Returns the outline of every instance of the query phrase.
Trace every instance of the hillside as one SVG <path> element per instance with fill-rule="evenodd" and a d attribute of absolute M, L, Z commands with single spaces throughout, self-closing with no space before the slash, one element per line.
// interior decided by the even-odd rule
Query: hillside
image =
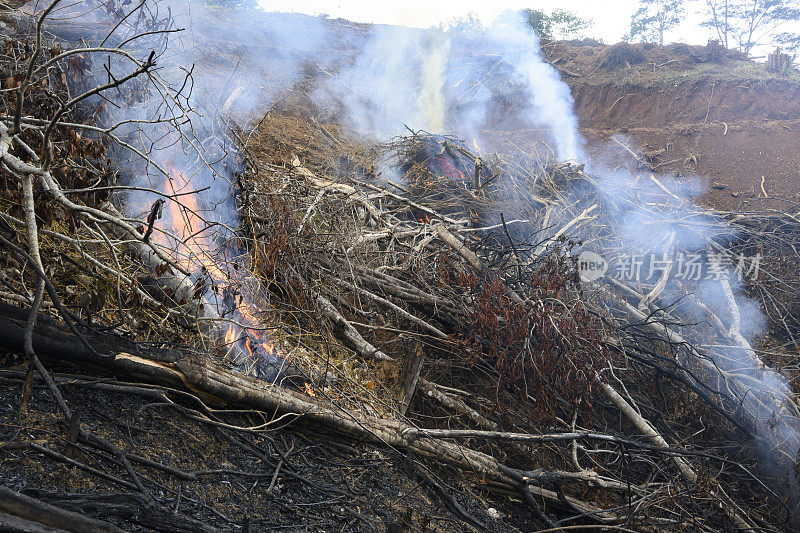
<path fill-rule="evenodd" d="M 757 200 L 763 194 L 761 181 L 768 196 L 796 200 L 800 187 L 800 71 L 782 75 L 767 70 L 763 65 L 701 46 L 672 45 L 664 47 L 643 44 L 635 45 L 618 59 L 613 61 L 614 48 L 589 42 L 555 42 L 544 48 L 557 67 L 579 76 L 562 75 L 571 90 L 582 131 L 597 155 L 613 134 L 625 134 L 662 173 L 697 174 L 706 179 L 709 190 L 700 200 L 720 209 L 736 209 L 742 206 L 756 210 L 770 207 L 782 209 L 785 205 Z M 710 188 L 714 182 L 726 189 Z"/>
<path fill-rule="evenodd" d="M 719 47 L 602 45 L 586 42 L 539 42 L 517 15 L 482 31 L 450 32 L 364 24 L 190 0 L 55 2 L 1 11 L 0 82 L 0 382 L 0 531 L 30 532 L 454 531 L 795 532 L 800 524 L 800 226 L 791 196 L 797 193 L 800 75 L 778 75 Z M 696 201 L 698 179 L 709 189 Z"/>

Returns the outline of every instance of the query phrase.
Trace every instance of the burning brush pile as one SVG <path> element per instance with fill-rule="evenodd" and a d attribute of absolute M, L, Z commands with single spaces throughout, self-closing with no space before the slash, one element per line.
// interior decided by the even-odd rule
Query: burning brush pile
<path fill-rule="evenodd" d="M 715 213 L 694 205 L 686 182 L 609 170 L 585 172 L 582 166 L 541 162 L 528 157 L 482 156 L 455 139 L 418 132 L 382 146 L 396 172 L 392 179 L 316 176 L 296 157 L 284 166 L 257 166 L 243 206 L 243 221 L 256 271 L 267 281 L 289 329 L 318 331 L 305 340 L 330 356 L 313 364 L 314 392 L 357 411 L 407 419 L 420 432 L 501 457 L 545 505 L 536 507 L 537 520 L 549 525 L 578 520 L 660 530 L 788 527 L 796 518 L 800 414 L 791 384 L 797 332 L 796 275 L 781 274 L 800 234 L 798 222 L 788 215 Z M 343 347 L 332 350 L 318 335 L 319 317 Z M 505 488 L 488 477 L 482 480 L 488 493 Z M 260 160 L 258 133 L 247 148 Z"/>
<path fill-rule="evenodd" d="M 263 448 L 280 437 L 280 424 L 299 419 L 322 431 L 398 452 L 460 524 L 478 529 L 599 527 L 643 531 L 782 530 L 798 527 L 800 415 L 793 383 L 797 370 L 800 223 L 794 214 L 712 212 L 691 203 L 696 190 L 687 182 L 613 169 L 540 160 L 533 150 L 511 155 L 486 154 L 454 137 L 415 132 L 374 147 L 343 137 L 344 126 L 270 112 L 251 128 L 220 117 L 247 88 L 226 86 L 233 74 L 205 88 L 198 109 L 188 95 L 208 74 L 169 63 L 157 70 L 154 49 L 164 50 L 178 27 L 172 12 L 111 3 L 107 32 L 123 32 L 93 60 L 90 53 L 35 40 L 5 43 L 0 146 L 4 187 L 0 242 L 9 255 L 1 260 L 0 348 L 25 355 L 23 370 L 4 368 L 1 375 L 21 389 L 19 412 L 24 417 L 38 375 L 52 397 L 67 431 L 63 454 L 19 433 L 4 433 L 3 453 L 43 454 L 123 487 L 165 516 L 197 512 L 198 494 L 182 489 L 200 476 L 225 475 L 271 478 L 263 500 L 279 502 L 280 519 L 298 503 L 279 493 L 278 476 L 309 484 L 291 449 L 277 459 Z M 59 390 L 75 384 L 143 397 L 224 434 L 229 443 L 259 457 L 247 472 L 226 467 L 186 472 L 114 446 L 85 428 Z M 348 484 L 345 490 L 326 488 L 325 500 L 369 506 Z M 580 153 L 579 132 L 553 127 L 572 155 Z M 145 467 L 181 480 L 175 490 L 139 474 Z M 135 53 L 121 47 L 145 35 L 157 41 Z M 455 481 L 444 484 L 414 462 L 424 461 Z M 69 374 L 52 375 L 41 361 L 67 368 Z M 469 486 L 459 494 L 466 506 L 448 492 L 451 485 Z M 306 59 L 309 47 L 296 47 L 291 60 Z M 240 524 L 214 511 L 214 523 Z M 352 523 L 373 524 L 354 509 Z M 530 68 L 536 58 L 511 54 Z M 238 111 L 253 115 L 254 103 Z"/>

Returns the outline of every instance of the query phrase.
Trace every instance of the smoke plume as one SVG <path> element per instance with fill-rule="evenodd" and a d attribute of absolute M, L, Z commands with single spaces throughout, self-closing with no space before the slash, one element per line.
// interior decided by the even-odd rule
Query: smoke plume
<path fill-rule="evenodd" d="M 308 76 L 314 76 L 310 98 L 321 108 L 336 108 L 340 119 L 358 133 L 384 140 L 408 128 L 483 140 L 491 129 L 536 129 L 560 161 L 587 162 L 570 91 L 555 69 L 542 58 L 537 39 L 518 14 L 507 13 L 484 31 L 465 33 L 380 26 L 366 28 L 315 17 L 219 10 L 197 2 L 174 0 L 157 3 L 162 10 L 169 9 L 180 32 L 169 36 L 159 57 L 159 76 L 173 86 L 189 83 L 188 97 L 166 105 L 157 97 L 117 107 L 115 120 L 130 122 L 119 130 L 120 136 L 147 153 L 162 167 L 179 166 L 188 178 L 175 192 L 197 191 L 197 203 L 204 218 L 212 223 L 203 232 L 208 242 L 220 244 L 230 241 L 237 224 L 231 181 L 236 162 L 223 117 L 252 117 L 274 105 Z M 745 295 L 730 263 L 722 265 L 733 281 L 727 286 L 712 278 L 691 286 L 692 298 L 686 298 L 687 287 L 673 276 L 668 280 L 658 305 L 672 308 L 677 318 L 690 325 L 710 310 L 743 340 L 733 347 L 707 347 L 705 352 L 722 372 L 746 374 L 746 394 L 736 397 L 754 417 L 764 462 L 776 457 L 775 443 L 781 443 L 782 454 L 795 459 L 800 441 L 784 402 L 792 393 L 784 376 L 760 364 L 750 344 L 766 323 L 757 303 Z M 662 180 L 660 186 L 646 176 L 613 170 L 594 160 L 590 166 L 606 199 L 637 197 L 636 202 L 620 202 L 617 211 L 619 253 L 673 256 L 677 253 L 709 255 L 709 245 L 735 239 L 712 213 L 698 215 L 692 201 L 700 189 L 693 181 Z M 155 168 L 130 159 L 135 185 L 162 190 L 165 177 Z M 190 118 L 203 138 L 191 139 L 168 124 L 149 130 L 149 137 L 143 137 L 135 124 L 166 117 L 186 127 Z M 127 197 L 128 215 L 141 217 L 157 196 L 137 192 Z M 145 43 L 137 40 L 128 47 L 135 53 L 146 53 Z M 740 316 L 732 323 L 732 298 Z M 111 57 L 112 65 L 123 66 L 124 60 Z M 656 197 L 660 207 L 654 210 L 648 202 Z"/>

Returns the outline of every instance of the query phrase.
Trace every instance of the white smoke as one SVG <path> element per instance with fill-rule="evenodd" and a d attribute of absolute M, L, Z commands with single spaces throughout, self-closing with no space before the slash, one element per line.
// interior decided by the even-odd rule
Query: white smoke
<path fill-rule="evenodd" d="M 520 14 L 516 12 L 505 12 L 490 28 L 490 35 L 493 45 L 497 46 L 502 59 L 514 67 L 514 79 L 528 88 L 532 97 L 531 119 L 537 124 L 546 128 L 555 141 L 556 147 L 556 155 L 562 160 L 577 162 L 585 162 L 583 147 L 585 143 L 578 130 L 578 121 L 574 111 L 574 102 L 568 86 L 561 80 L 557 70 L 543 60 L 540 50 L 538 37 L 531 30 Z"/>
<path fill-rule="evenodd" d="M 476 138 L 500 119 L 498 109 L 510 109 L 510 123 L 518 127 L 529 126 L 542 130 L 559 159 L 586 162 L 571 93 L 556 70 L 541 57 L 538 40 L 518 14 L 507 13 L 483 32 L 466 34 L 379 26 L 366 30 L 314 17 L 219 10 L 185 0 L 158 3 L 164 10 L 168 5 L 181 32 L 171 36 L 165 53 L 159 56 L 159 76 L 178 87 L 189 70 L 192 96 L 183 103 L 198 124 L 207 124 L 198 143 L 174 130 L 153 131 L 145 138 L 131 126 L 119 131 L 161 163 L 178 162 L 190 177 L 190 188 L 197 190 L 204 217 L 214 223 L 215 240 L 227 240 L 236 223 L 228 155 L 234 151 L 228 135 L 213 118 L 224 108 L 227 115 L 252 116 L 269 108 L 300 82 L 309 69 L 317 74 L 312 101 L 344 109 L 343 119 L 360 133 L 386 139 L 407 127 Z M 669 179 L 661 183 L 673 193 L 664 202 L 664 191 L 646 177 L 615 171 L 596 163 L 592 166 L 600 181 L 600 189 L 606 198 L 628 197 L 633 189 L 642 201 L 627 205 L 617 213 L 620 243 L 630 252 L 704 251 L 712 239 L 732 239 L 734 235 L 722 235 L 713 215 L 694 216 L 689 225 L 686 221 L 697 186 Z M 741 348 L 713 348 L 708 350 L 720 367 L 746 371 L 757 383 L 741 401 L 757 415 L 759 436 L 767 442 L 784 442 L 783 451 L 795 458 L 800 440 L 779 400 L 792 394 L 784 377 L 769 369 L 755 369 L 749 353 Z M 151 121 L 184 110 L 166 107 L 155 98 L 116 108 L 114 119 Z M 764 318 L 757 303 L 747 298 L 739 284 L 731 287 L 741 314 L 742 332 L 750 340 L 763 330 Z M 674 309 L 688 325 L 703 315 L 699 307 L 684 300 L 685 288 L 672 279 L 661 297 L 664 305 L 678 304 Z M 696 298 L 721 317 L 729 317 L 729 305 L 718 283 L 706 282 L 694 288 Z M 145 165 L 134 184 L 161 189 L 164 175 Z M 143 193 L 130 196 L 131 216 L 140 216 L 157 197 Z M 649 198 L 658 198 L 661 206 L 655 211 L 646 205 Z M 672 236 L 671 249 L 660 246 Z M 765 447 L 765 457 L 775 451 Z M 98 77 L 104 74 L 98 63 Z"/>
<path fill-rule="evenodd" d="M 370 29 L 352 64 L 337 71 L 327 83 L 318 87 L 314 94 L 317 100 L 330 107 L 344 106 L 346 119 L 354 130 L 363 135 L 384 139 L 403 132 L 405 126 L 439 133 L 443 131 L 445 118 L 444 78 L 449 52 L 449 37 L 443 33 L 435 30 L 428 31 L 402 27 L 388 27 L 381 26 Z"/>
<path fill-rule="evenodd" d="M 775 477 L 782 477 L 789 485 L 776 491 L 789 495 L 795 502 L 798 495 L 797 482 L 792 470 L 800 448 L 800 434 L 796 409 L 793 405 L 793 392 L 787 378 L 778 371 L 766 366 L 752 347 L 767 330 L 767 320 L 758 302 L 745 294 L 744 282 L 757 257 L 727 257 L 721 251 L 736 240 L 737 235 L 720 216 L 693 203 L 703 190 L 698 178 L 686 177 L 679 180 L 668 176 L 653 177 L 651 173 L 620 170 L 618 165 L 613 169 L 600 158 L 595 160 L 593 167 L 598 191 L 609 200 L 608 208 L 616 220 L 617 253 L 673 262 L 673 268 L 665 288 L 654 305 L 669 312 L 668 325 L 694 345 L 701 356 L 676 354 L 679 364 L 705 366 L 703 385 L 724 401 L 749 427 L 754 436 L 753 442 L 765 470 Z M 699 257 L 703 268 L 701 278 L 679 276 L 676 268 L 680 258 Z M 722 321 L 725 332 L 715 335 L 710 313 Z M 646 260 L 639 275 L 651 286 L 655 280 L 647 279 L 648 265 Z M 745 268 L 737 271 L 737 259 L 746 261 Z M 615 144 L 606 148 L 607 154 L 618 150 Z M 627 138 L 623 144 L 633 145 Z"/>
<path fill-rule="evenodd" d="M 513 108 L 513 122 L 521 127 L 541 128 L 548 139 L 553 141 L 555 154 L 560 160 L 584 161 L 583 140 L 578 133 L 578 124 L 568 86 L 562 82 L 557 71 L 541 58 L 538 39 L 518 12 L 507 12 L 486 30 L 467 33 L 380 26 L 373 27 L 352 64 L 337 70 L 328 82 L 316 88 L 315 99 L 330 106 L 344 105 L 346 118 L 359 133 L 384 139 L 403 132 L 405 127 L 437 134 L 456 134 L 466 138 L 478 138 L 482 129 L 496 125 L 496 107 L 511 104 Z"/>
<path fill-rule="evenodd" d="M 115 105 L 107 106 L 113 123 L 124 123 L 114 131 L 151 159 L 149 165 L 125 149 L 119 152 L 120 157 L 128 158 L 127 171 L 131 185 L 163 191 L 166 178 L 161 170 L 179 169 L 189 177 L 189 183 L 175 192 L 179 194 L 195 191 L 200 215 L 209 225 L 200 236 L 220 243 L 230 240 L 238 222 L 233 196 L 232 176 L 237 164 L 236 147 L 230 135 L 228 120 L 233 117 L 244 126 L 258 111 L 267 109 L 302 77 L 304 67 L 309 61 L 324 62 L 331 53 L 328 49 L 331 38 L 326 21 L 317 17 L 248 12 L 210 6 L 204 2 L 183 0 L 160 0 L 146 5 L 164 15 L 169 13 L 173 29 L 181 30 L 168 35 L 134 41 L 124 47 L 135 56 L 146 57 L 151 49 L 158 50 L 156 74 L 159 82 L 147 85 L 151 97 L 132 102 L 121 95 L 109 95 Z M 126 195 L 127 215 L 141 217 L 158 197 L 155 193 L 136 192 Z M 105 64 L 117 73 L 131 69 L 130 62 L 112 55 L 95 62 L 96 77 L 105 77 Z M 135 33 L 137 29 L 122 25 L 119 40 Z M 166 96 L 165 86 L 180 92 L 177 98 Z M 165 211 L 162 226 L 170 225 L 170 214 Z"/>

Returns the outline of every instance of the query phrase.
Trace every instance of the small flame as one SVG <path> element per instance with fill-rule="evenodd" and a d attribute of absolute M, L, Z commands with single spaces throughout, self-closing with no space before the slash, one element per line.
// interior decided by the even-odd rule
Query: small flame
<path fill-rule="evenodd" d="M 477 142 L 477 138 L 473 138 L 473 145 L 476 151 L 480 157 L 482 157 L 482 153 L 480 148 Z"/>
<path fill-rule="evenodd" d="M 233 344 L 236 338 L 236 333 L 233 325 L 230 325 L 224 336 L 224 341 L 226 346 L 229 346 Z"/>
<path fill-rule="evenodd" d="M 261 349 L 267 353 L 269 354 L 273 354 L 275 353 L 275 349 L 274 344 L 273 344 L 269 342 L 263 342 L 261 345 Z"/>

